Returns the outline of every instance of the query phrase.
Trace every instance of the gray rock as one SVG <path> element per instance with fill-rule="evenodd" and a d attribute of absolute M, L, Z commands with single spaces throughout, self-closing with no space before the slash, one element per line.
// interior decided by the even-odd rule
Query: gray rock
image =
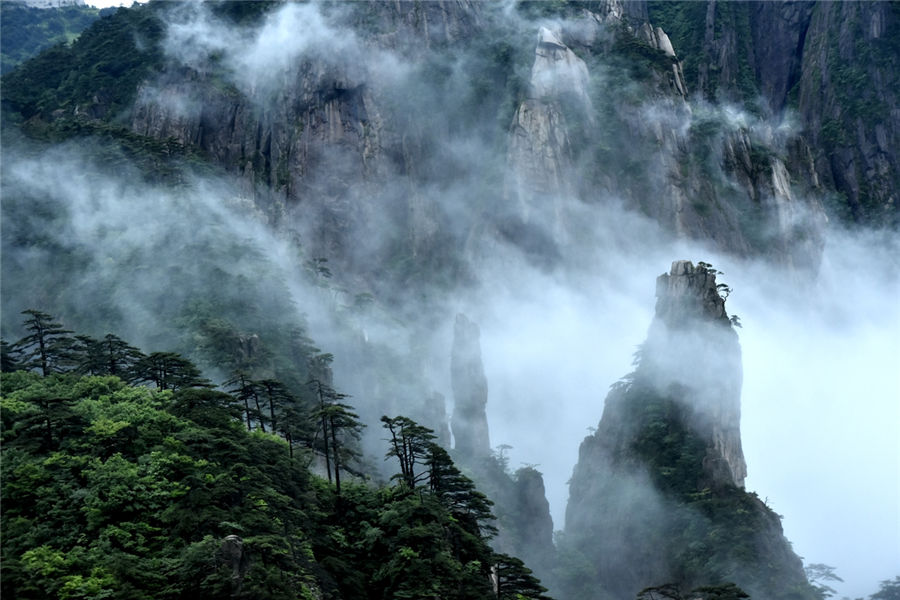
<path fill-rule="evenodd" d="M 741 355 L 737 337 L 724 306 L 725 291 L 716 280 L 716 272 L 708 264 L 674 261 L 669 272 L 657 278 L 657 309 L 635 371 L 608 393 L 597 431 L 583 440 L 570 485 L 562 552 L 579 551 L 590 568 L 589 581 L 613 598 L 632 598 L 646 586 L 674 583 L 685 589 L 710 584 L 709 574 L 690 562 L 699 548 L 705 564 L 728 564 L 735 582 L 754 597 L 777 599 L 816 597 L 806 585 L 801 562 L 783 536 L 779 518 L 760 501 L 742 490 L 746 469 L 740 438 Z M 731 555 L 731 541 L 723 545 L 721 539 L 745 541 L 754 548 L 752 555 Z M 754 532 L 729 528 L 746 518 L 753 518 Z M 717 498 L 698 514 L 698 499 Z"/>
<path fill-rule="evenodd" d="M 454 408 L 451 423 L 451 427 L 455 442 L 454 447 L 464 462 L 470 462 L 490 455 L 490 445 L 486 409 L 488 397 L 488 388 L 481 357 L 479 326 L 460 313 L 456 318 L 451 356 L 451 381 L 454 397 Z"/>

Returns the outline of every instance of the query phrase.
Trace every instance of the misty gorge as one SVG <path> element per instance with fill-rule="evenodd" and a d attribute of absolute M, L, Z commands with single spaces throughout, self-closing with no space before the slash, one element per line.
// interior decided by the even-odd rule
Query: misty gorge
<path fill-rule="evenodd" d="M 100 9 L 75 1 L 3 0 L 0 259 L 2 526 L 0 593 L 11 598 L 737 600 L 900 599 L 900 79 L 900 2 L 603 0 L 163 1 Z"/>

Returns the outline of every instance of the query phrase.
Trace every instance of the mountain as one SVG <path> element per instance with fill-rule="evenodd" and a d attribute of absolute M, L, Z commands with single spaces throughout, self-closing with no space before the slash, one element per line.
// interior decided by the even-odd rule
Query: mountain
<path fill-rule="evenodd" d="M 386 479 L 397 474 L 384 462 L 382 415 L 404 415 L 431 429 L 437 443 L 496 504 L 498 552 L 522 557 L 560 597 L 578 597 L 593 588 L 626 599 L 647 586 L 677 585 L 682 591 L 734 583 L 752 594 L 776 598 L 792 587 L 805 599 L 811 592 L 774 512 L 744 489 L 746 471 L 740 427 L 741 352 L 711 268 L 679 263 L 660 285 L 659 305 L 636 371 L 597 406 L 598 392 L 626 370 L 621 361 L 646 327 L 652 275 L 678 255 L 707 256 L 740 281 L 748 377 L 772 383 L 759 364 L 760 343 L 813 341 L 802 362 L 844 346 L 843 326 L 859 341 L 861 368 L 846 369 L 839 389 L 850 389 L 851 370 L 878 384 L 871 396 L 879 414 L 894 388 L 884 384 L 897 264 L 896 13 L 895 3 L 566 1 L 491 3 L 441 0 L 432 2 L 153 2 L 105 13 L 69 45 L 55 45 L 2 76 L 2 326 L 4 341 L 22 338 L 21 311 L 38 306 L 97 339 L 114 331 L 144 348 L 182 353 L 218 384 L 241 376 L 282 383 L 312 406 L 311 379 L 349 401 L 365 424 L 348 477 Z M 577 442 L 602 409 L 600 427 L 581 445 L 563 534 L 552 540 Z M 768 579 L 748 575 L 764 560 L 774 564 Z M 780 376 L 804 384 L 812 371 L 798 369 Z M 658 516 L 652 528 L 633 521 L 641 514 Z M 309 469 L 331 470 L 319 455 Z M 872 335 L 871 314 L 883 319 Z"/>
<path fill-rule="evenodd" d="M 89 36 L 56 60 L 109 65 L 86 87 L 75 88 L 58 78 L 44 81 L 52 96 L 43 102 L 20 87 L 36 78 L 25 69 L 10 80 L 6 103 L 36 125 L 74 120 L 83 128 L 113 122 L 138 136 L 171 141 L 207 157 L 252 185 L 261 182 L 277 199 L 262 200 L 274 219 L 297 227 L 311 219 L 318 225 L 304 234 L 317 253 L 353 264 L 373 255 L 381 262 L 446 260 L 445 247 L 462 244 L 476 257 L 488 251 L 493 239 L 510 240 L 546 260 L 582 234 L 577 209 L 612 194 L 653 218 L 673 236 L 711 241 L 717 248 L 742 255 L 766 255 L 802 268 L 815 267 L 821 252 L 826 203 L 860 221 L 891 224 L 896 212 L 890 193 L 897 170 L 892 153 L 890 112 L 871 107 L 872 120 L 847 166 L 826 171 L 825 161 L 838 147 L 824 139 L 822 131 L 848 139 L 850 125 L 813 112 L 812 87 L 835 97 L 815 106 L 833 106 L 836 114 L 860 114 L 846 103 L 861 99 L 831 81 L 806 48 L 830 45 L 827 26 L 803 27 L 805 13 L 827 16 L 835 5 L 825 3 L 798 16 L 769 9 L 710 4 L 705 16 L 709 40 L 699 40 L 698 4 L 664 8 L 640 3 L 563 3 L 553 7 L 523 3 L 518 10 L 533 20 L 516 19 L 479 3 L 328 5 L 322 9 L 292 5 L 214 3 L 196 7 L 147 5 L 112 15 L 96 30 L 119 30 L 116 55 L 103 56 L 99 37 Z M 793 72 L 768 69 L 764 47 L 755 52 L 749 32 L 766 29 L 765 19 L 781 25 L 778 49 L 806 31 Z M 452 188 L 478 168 L 483 172 L 478 200 L 453 222 L 427 190 L 434 183 Z M 889 4 L 879 4 L 869 20 L 878 25 L 859 41 L 868 53 L 890 56 L 894 14 Z M 477 165 L 452 150 L 472 137 L 500 151 Z M 378 215 L 401 228 L 401 243 L 360 248 L 360 240 L 377 240 Z M 276 16 L 285 27 L 316 23 L 315 36 L 287 44 L 277 41 Z M 880 102 L 890 107 L 890 73 L 859 71 L 858 82 L 878 81 Z M 693 69 L 703 53 L 722 55 L 716 81 Z M 883 172 L 870 201 L 859 196 L 863 172 Z M 760 90 L 749 113 L 721 105 Z M 649 18 L 655 15 L 679 31 L 678 46 Z M 788 81 L 802 102 L 786 113 Z M 251 49 L 238 54 L 232 41 L 247 38 Z M 428 115 L 446 114 L 445 125 L 435 128 Z M 848 55 L 849 64 L 882 64 Z M 610 143 L 624 136 L 632 141 L 625 149 Z M 681 60 L 681 41 L 687 50 L 702 50 Z M 805 126 L 801 134 L 792 123 L 798 113 Z M 720 104 L 709 105 L 696 96 L 698 91 Z M 334 53 L 338 30 L 347 38 Z M 546 236 L 536 223 L 551 225 Z"/>
<path fill-rule="evenodd" d="M 68 44 L 95 20 L 99 17 L 100 11 L 77 0 L 17 1 L 13 0 L 0 5 L 0 18 L 3 24 L 3 38 L 0 44 L 0 74 L 8 72 L 23 62 L 49 47 L 59 43 Z"/>
<path fill-rule="evenodd" d="M 571 482 L 564 540 L 593 567 L 583 580 L 571 581 L 568 597 L 632 598 L 646 588 L 667 586 L 684 591 L 734 582 L 753 598 L 817 598 L 815 591 L 807 583 L 802 564 L 783 535 L 779 516 L 757 497 L 743 490 L 747 469 L 742 450 L 740 431 L 741 353 L 736 334 L 724 307 L 722 288 L 716 282 L 716 271 L 701 262 L 675 261 L 669 273 L 658 277 L 656 314 L 637 357 L 635 371 L 612 387 L 597 430 L 582 442 Z"/>
<path fill-rule="evenodd" d="M 650 2 L 650 16 L 674 37 L 676 47 L 687 49 L 685 68 L 689 85 L 709 99 L 759 103 L 762 110 L 795 111 L 803 126 L 802 145 L 792 148 L 789 162 L 796 168 L 813 168 L 812 177 L 835 195 L 831 202 L 839 216 L 859 222 L 897 224 L 897 115 L 889 108 L 896 105 L 897 74 L 890 64 L 900 49 L 895 32 L 900 14 L 895 3 L 762 2 L 738 3 L 705 2 L 697 4 Z"/>

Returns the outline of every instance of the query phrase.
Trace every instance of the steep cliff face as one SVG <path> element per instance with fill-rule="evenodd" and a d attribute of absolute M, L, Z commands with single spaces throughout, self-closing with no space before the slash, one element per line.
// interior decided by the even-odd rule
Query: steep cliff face
<path fill-rule="evenodd" d="M 900 54 L 896 31 L 900 23 L 900 13 L 895 3 L 771 2 L 726 3 L 713 0 L 702 3 L 680 3 L 650 2 L 650 16 L 677 30 L 674 41 L 675 51 L 687 57 L 685 70 L 689 86 L 711 99 L 754 105 L 753 110 L 781 115 L 785 110 L 798 115 L 803 129 L 799 152 L 791 150 L 785 164 L 795 179 L 817 191 L 834 191 L 827 204 L 834 215 L 861 223 L 897 226 L 898 212 L 896 193 L 900 168 L 896 151 L 900 121 L 897 112 L 897 74 L 893 66 Z"/>
<path fill-rule="evenodd" d="M 816 154 L 816 170 L 825 184 L 844 196 L 852 218 L 862 222 L 897 226 L 900 207 L 897 194 L 900 187 L 900 156 L 898 150 L 900 139 L 900 112 L 898 102 L 900 82 L 896 67 L 900 51 L 900 10 L 896 3 L 823 3 L 816 4 L 805 38 L 802 60 L 802 74 L 798 86 L 798 109 L 803 118 L 810 146 L 819 150 Z"/>
<path fill-rule="evenodd" d="M 816 268 L 821 253 L 825 214 L 816 192 L 821 195 L 810 156 L 795 152 L 790 169 L 786 160 L 788 145 L 797 141 L 757 119 L 693 103 L 677 51 L 665 30 L 646 21 L 645 11 L 627 11 L 620 3 L 610 2 L 576 14 L 555 32 L 542 27 L 537 40 L 528 98 L 519 105 L 510 129 L 508 156 L 511 183 L 506 186 L 507 204 L 519 203 L 515 217 L 526 223 L 540 220 L 550 225 L 554 242 L 564 247 L 570 233 L 586 226 L 572 203 L 604 203 L 611 197 L 624 197 L 629 205 L 649 215 L 676 237 L 708 240 L 724 251 L 741 255 L 764 255 L 799 269 Z M 711 4 L 703 52 L 724 58 L 712 72 L 705 63 L 693 80 L 703 89 L 711 86 L 710 76 L 731 83 L 750 76 L 750 63 L 738 51 L 738 38 L 734 27 L 722 27 Z M 632 79 L 614 90 L 603 86 L 628 72 Z M 603 150 L 615 140 L 620 142 L 612 151 Z M 778 80 L 781 72 L 764 75 Z"/>
<path fill-rule="evenodd" d="M 741 348 L 724 307 L 723 290 L 716 282 L 716 273 L 707 264 L 676 261 L 669 273 L 658 277 L 656 315 L 638 358 L 637 370 L 611 389 L 597 431 L 583 441 L 570 484 L 564 542 L 565 550 L 577 552 L 591 565 L 591 576 L 579 585 L 597 585 L 612 598 L 631 598 L 644 587 L 673 583 L 687 590 L 695 587 L 733 582 L 756 598 L 813 598 L 798 559 L 783 536 L 778 516 L 742 487 L 746 472 L 740 438 Z M 567 593 L 576 596 L 580 590 L 573 586 Z"/>
<path fill-rule="evenodd" d="M 367 273 L 374 264 L 413 265 L 407 270 L 424 272 L 450 255 L 445 249 L 463 243 L 477 261 L 501 238 L 546 259 L 597 229 L 582 207 L 622 202 L 656 220 L 671 236 L 702 240 L 735 255 L 763 255 L 797 267 L 817 266 L 824 224 L 823 197 L 836 188 L 831 204 L 853 207 L 891 206 L 897 173 L 893 73 L 879 61 L 893 52 L 894 9 L 888 4 L 863 9 L 797 4 L 609 2 L 520 5 L 511 14 L 494 5 L 464 2 L 237 5 L 231 10 L 256 15 L 232 21 L 212 9 L 186 5 L 139 7 L 132 22 L 148 30 L 127 33 L 133 51 L 152 58 L 153 69 L 116 63 L 103 71 L 122 84 L 121 102 L 136 95 L 128 106 L 105 100 L 103 93 L 52 102 L 15 94 L 11 98 L 27 117 L 40 105 L 36 127 L 52 120 L 125 124 L 139 137 L 182 147 L 243 178 L 245 195 L 254 198 L 275 223 L 297 230 L 310 254 L 328 257 L 343 272 Z M 695 101 L 697 91 L 718 102 L 739 102 L 760 92 L 772 107 L 797 105 L 809 129 L 802 138 L 788 126 L 724 106 Z M 866 23 L 860 48 L 843 41 L 857 34 L 841 23 Z M 464 199 L 450 205 L 441 195 Z M 460 188 L 476 180 L 478 190 Z M 834 39 L 827 33 L 847 29 Z"/>
<path fill-rule="evenodd" d="M 641 351 L 640 363 L 641 377 L 650 381 L 662 395 L 676 389 L 690 404 L 688 408 L 694 419 L 693 428 L 709 445 L 702 465 L 712 482 L 743 487 L 746 471 L 740 436 L 740 402 L 742 379 L 741 353 L 736 334 L 724 308 L 724 284 L 716 284 L 716 272 L 702 263 L 696 267 L 690 261 L 675 261 L 669 274 L 662 274 L 657 280 L 656 316 Z M 699 367 L 710 373 L 710 378 L 697 372 Z"/>
<path fill-rule="evenodd" d="M 441 1 L 424 3 L 365 3 L 333 7 L 330 13 L 322 15 L 317 7 L 288 7 L 272 11 L 279 15 L 254 27 L 232 25 L 205 12 L 169 15 L 168 36 L 163 42 L 169 60 L 162 74 L 141 84 L 131 115 L 131 130 L 153 138 L 171 139 L 192 148 L 245 179 L 244 193 L 262 203 L 274 222 L 299 229 L 305 246 L 317 256 L 326 256 L 351 270 L 374 253 L 386 251 L 379 230 L 398 229 L 402 251 L 416 255 L 434 248 L 440 229 L 434 202 L 417 183 L 431 175 L 429 161 L 431 140 L 444 136 L 440 128 L 424 131 L 425 105 L 409 111 L 416 99 L 395 88 L 419 82 L 415 68 L 422 55 L 439 54 L 471 37 L 479 25 L 479 3 Z M 238 36 L 246 42 L 257 35 L 256 46 L 263 56 L 243 59 L 202 39 L 202 35 Z M 308 27 L 310 41 L 292 37 L 293 44 L 265 46 L 264 36 L 278 36 L 277 27 Z"/>
<path fill-rule="evenodd" d="M 573 110 L 588 116 L 592 114 L 587 88 L 589 79 L 587 67 L 560 39 L 560 34 L 541 26 L 538 35 L 527 98 L 520 104 L 511 124 L 509 147 L 507 154 L 511 170 L 508 191 L 509 200 L 518 204 L 517 216 L 525 222 L 548 222 L 556 237 L 561 240 L 565 226 L 563 214 L 564 206 L 572 197 L 573 156 L 568 133 L 569 128 L 561 103 L 567 102 Z"/>

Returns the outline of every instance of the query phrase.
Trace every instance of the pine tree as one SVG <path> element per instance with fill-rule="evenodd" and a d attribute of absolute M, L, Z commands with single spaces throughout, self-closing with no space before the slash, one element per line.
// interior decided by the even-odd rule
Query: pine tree
<path fill-rule="evenodd" d="M 437 438 L 432 430 L 420 425 L 411 419 L 401 416 L 390 418 L 382 415 L 381 421 L 392 436 L 388 441 L 392 444 L 385 458 L 397 457 L 400 463 L 401 473 L 393 478 L 398 478 L 410 489 L 414 489 L 418 483 L 425 481 L 429 476 L 428 470 L 416 473 L 416 464 L 424 465 L 432 453 L 433 440 Z"/>
<path fill-rule="evenodd" d="M 243 371 L 238 371 L 233 374 L 233 377 L 224 383 L 223 386 L 228 386 L 227 392 L 244 404 L 244 415 L 248 432 L 252 430 L 252 418 L 255 413 L 252 412 L 250 405 L 250 400 L 254 399 L 257 406 L 259 406 L 257 390 L 252 381 Z M 257 420 L 261 416 L 256 414 Z"/>
<path fill-rule="evenodd" d="M 202 387 L 209 388 L 214 386 L 209 380 L 203 378 L 199 370 L 192 362 L 176 353 L 170 352 L 154 352 L 140 360 L 135 366 L 135 381 L 153 383 L 159 390 L 177 390 L 194 387 Z"/>
<path fill-rule="evenodd" d="M 455 465 L 446 450 L 436 444 L 430 443 L 426 462 L 430 490 L 465 528 L 473 534 L 491 536 L 497 534 L 497 529 L 491 523 L 495 518 L 491 510 L 493 503 L 486 495 L 478 491 L 473 481 L 464 475 Z"/>
<path fill-rule="evenodd" d="M 81 373 L 95 375 L 110 375 L 117 376 L 126 381 L 130 381 L 134 376 L 134 368 L 145 356 L 137 348 L 130 345 L 120 338 L 112 334 L 107 334 L 101 341 L 89 336 L 82 335 L 74 336 L 78 343 L 74 350 L 77 364 L 76 370 Z"/>
<path fill-rule="evenodd" d="M 520 600 L 524 599 L 545 600 L 552 600 L 544 594 L 547 590 L 525 565 L 520 559 L 504 554 L 494 554 L 493 559 L 492 572 L 495 585 L 495 595 L 498 600 Z"/>
<path fill-rule="evenodd" d="M 0 372 L 12 372 L 21 369 L 20 358 L 21 351 L 12 344 L 10 344 L 4 340 L 0 339 Z"/>
<path fill-rule="evenodd" d="M 61 324 L 54 322 L 52 315 L 33 309 L 28 309 L 21 313 L 30 316 L 24 322 L 26 330 L 32 332 L 16 342 L 14 346 L 22 354 L 21 363 L 24 369 L 29 370 L 38 369 L 44 377 L 56 372 L 62 372 L 68 369 L 72 360 L 72 356 L 75 339 L 69 335 L 72 331 L 63 328 Z"/>
<path fill-rule="evenodd" d="M 326 437 L 330 435 L 331 440 L 330 444 L 334 475 L 336 496 L 341 496 L 340 472 L 342 468 L 346 470 L 349 462 L 358 458 L 360 454 L 353 443 L 354 440 L 358 441 L 364 424 L 359 420 L 359 415 L 353 412 L 351 406 L 338 402 L 324 405 L 317 413 L 317 417 L 327 426 L 327 431 L 322 432 Z"/>

